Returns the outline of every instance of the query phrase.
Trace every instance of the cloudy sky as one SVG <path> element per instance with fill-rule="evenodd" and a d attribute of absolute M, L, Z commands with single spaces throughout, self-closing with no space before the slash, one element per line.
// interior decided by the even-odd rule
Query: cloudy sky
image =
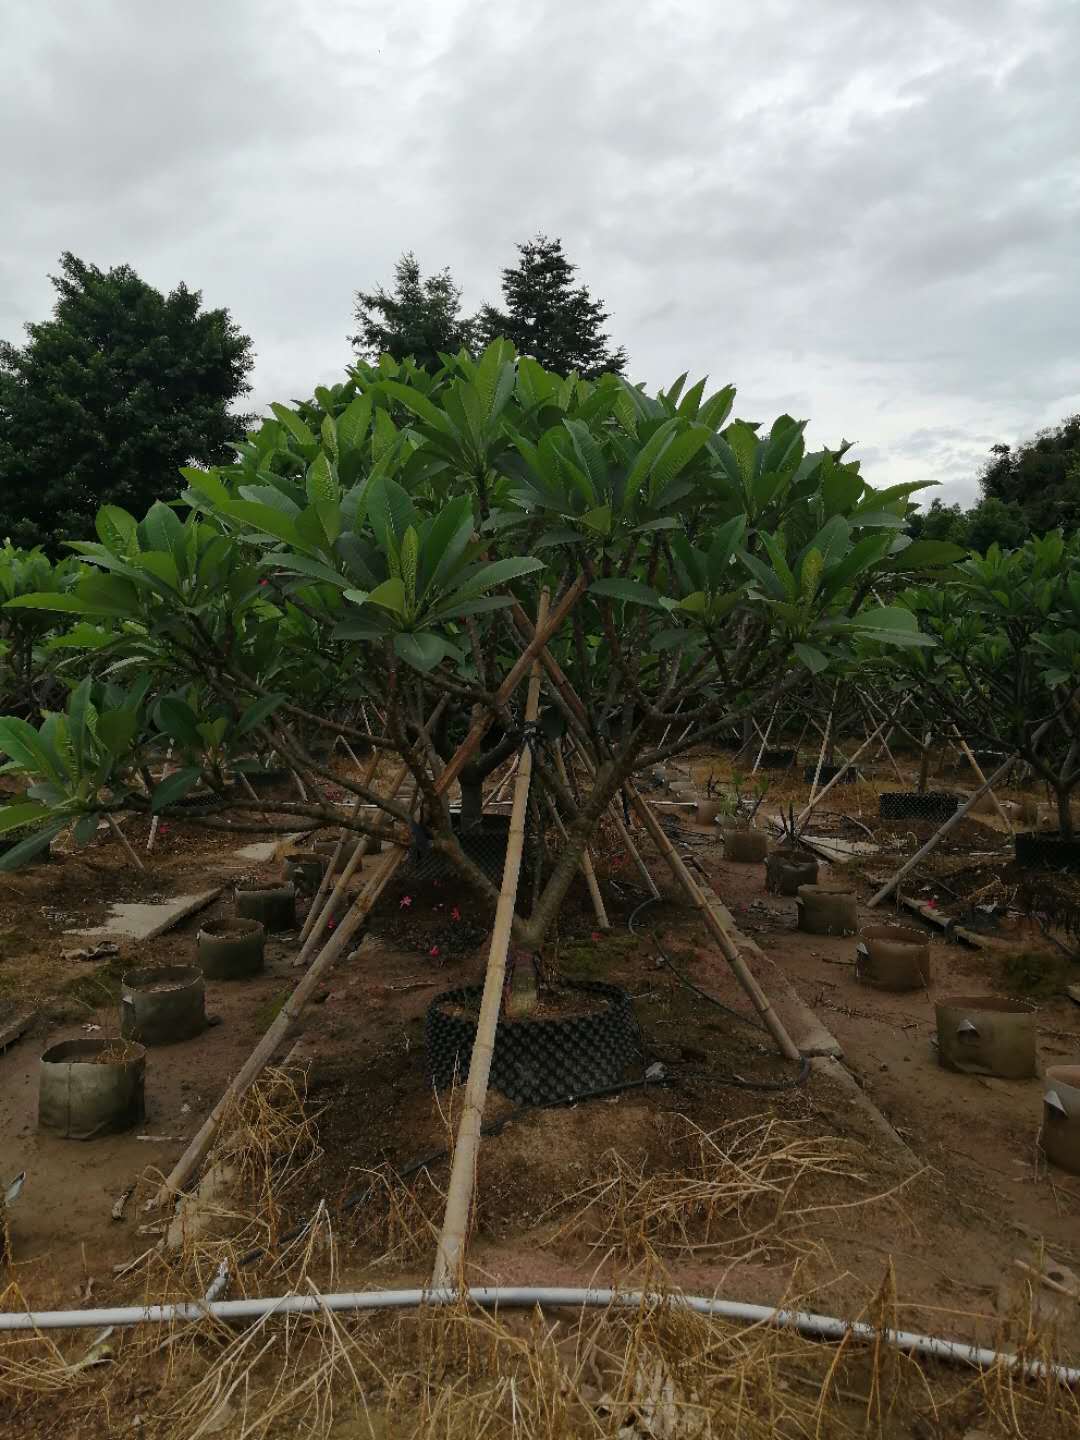
<path fill-rule="evenodd" d="M 161 289 L 183 280 L 231 311 L 256 344 L 255 402 L 306 395 L 347 363 L 352 291 L 389 279 L 398 253 L 412 247 L 426 271 L 450 265 L 471 308 L 496 295 L 499 270 L 535 230 L 561 236 L 582 277 L 609 305 L 613 338 L 629 347 L 634 378 L 661 385 L 683 370 L 739 385 L 739 414 L 766 421 L 783 410 L 811 419 L 816 440 L 855 439 L 872 481 L 937 480 L 948 498 L 970 500 L 984 452 L 1080 409 L 1080 4 L 1072 0 L 594 0 L 185 0 L 181 2 L 0 0 L 7 65 L 0 97 L 5 212 L 0 234 L 0 335 L 11 339 L 52 306 L 48 274 L 65 248 L 104 267 L 126 261 Z"/>

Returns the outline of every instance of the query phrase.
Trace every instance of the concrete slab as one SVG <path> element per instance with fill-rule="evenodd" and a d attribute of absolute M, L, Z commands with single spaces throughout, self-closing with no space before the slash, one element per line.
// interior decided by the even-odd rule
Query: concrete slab
<path fill-rule="evenodd" d="M 207 906 L 223 892 L 225 886 L 217 886 L 206 891 L 178 896 L 166 901 L 155 903 L 119 902 L 113 905 L 111 914 L 103 925 L 86 930 L 70 930 L 65 933 L 90 939 L 147 940 L 153 939 Z"/>
<path fill-rule="evenodd" d="M 0 1013 L 0 1052 L 6 1049 L 23 1035 L 34 1023 L 38 1016 L 39 1012 L 35 1007 L 14 1012 Z"/>
<path fill-rule="evenodd" d="M 235 852 L 235 858 L 246 861 L 261 863 L 267 862 L 273 859 L 280 843 L 279 841 L 267 841 L 265 842 L 256 842 L 242 847 Z"/>

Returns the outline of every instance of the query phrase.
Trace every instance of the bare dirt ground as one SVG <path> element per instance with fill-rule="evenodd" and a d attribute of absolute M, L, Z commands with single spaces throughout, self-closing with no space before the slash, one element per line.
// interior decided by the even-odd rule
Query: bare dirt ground
<path fill-rule="evenodd" d="M 650 854 L 665 900 L 642 911 L 629 861 L 609 842 L 598 864 L 614 929 L 598 932 L 583 884 L 574 888 L 546 962 L 565 978 L 613 981 L 633 994 L 649 1060 L 664 1066 L 663 1083 L 575 1106 L 522 1112 L 493 1095 L 488 1116 L 500 1128 L 482 1142 L 469 1276 L 478 1283 L 624 1284 L 657 1276 L 684 1290 L 771 1304 L 796 1295 L 809 1307 L 844 1316 L 873 1315 L 885 1287 L 895 1320 L 912 1329 L 990 1340 L 1030 1307 L 1029 1276 L 1016 1263 L 1080 1272 L 1080 1179 L 1047 1168 L 1036 1150 L 1042 1083 L 956 1075 L 939 1068 L 931 1046 L 936 996 L 1000 992 L 1010 977 L 1003 948 L 971 950 L 934 937 L 931 991 L 889 996 L 855 982 L 853 939 L 810 936 L 795 929 L 795 902 L 764 893 L 764 866 L 727 863 L 718 836 L 672 819 L 672 829 L 735 918 L 843 1046 L 844 1064 L 908 1146 L 913 1162 L 885 1144 L 842 1083 L 817 1070 L 801 1086 L 760 1030 L 737 983 Z M 191 961 L 199 921 L 231 912 L 228 892 L 203 915 L 102 965 L 62 960 L 63 930 L 100 921 L 109 900 L 165 895 L 279 870 L 233 859 L 237 839 L 171 827 L 145 878 L 119 870 L 115 845 L 8 878 L 0 905 L 0 998 L 40 1004 L 39 1026 L 0 1057 L 0 1181 L 26 1168 L 27 1188 L 10 1215 L 11 1275 L 32 1307 L 129 1303 L 149 1276 L 113 1273 L 158 1243 L 160 1220 L 142 1207 L 295 983 L 294 937 L 271 942 L 265 977 L 207 987 L 207 1011 L 221 1021 L 196 1039 L 149 1052 L 146 1123 L 138 1131 L 82 1145 L 36 1133 L 36 1061 L 43 1047 L 96 1025 L 114 1032 L 117 977 L 132 965 Z M 384 894 L 362 945 L 336 968 L 304 1021 L 308 1114 L 315 1117 L 321 1150 L 275 1204 L 271 1234 L 284 1235 L 325 1206 L 335 1234 L 333 1286 L 340 1289 L 426 1284 L 440 1216 L 456 1097 L 431 1094 L 424 1057 L 424 1013 L 434 994 L 482 978 L 490 907 L 455 882 L 419 887 L 403 878 Z M 1042 1064 L 1080 1057 L 1080 1008 L 1054 994 L 1038 998 Z M 1038 1317 L 1065 1361 L 1080 1358 L 1078 1303 L 1036 1284 Z M 875 817 L 877 785 L 850 786 L 836 807 L 890 845 Z M 958 830 L 953 855 L 1002 849 L 1005 835 L 981 817 Z M 273 1261 L 255 1263 L 238 1283 L 258 1294 L 287 1288 Z M 938 1429 L 878 1428 L 880 1434 L 963 1435 L 970 1414 L 961 1406 Z M 807 794 L 800 775 L 774 784 L 763 813 Z M 866 899 L 868 874 L 889 871 L 880 855 L 844 869 Z M 145 1408 L 133 1400 L 111 1417 L 109 1433 L 124 1434 Z M 693 779 L 725 773 L 726 756 L 697 759 Z M 36 1409 L 39 1434 L 81 1433 L 52 1420 Z M 121 1222 L 110 1217 L 117 1196 L 138 1181 Z M 78 1354 L 87 1337 L 60 1337 L 64 1355 Z M 1041 1435 L 1042 1416 L 1008 1433 Z M 311 1433 L 383 1433 L 346 1427 Z M 835 815 L 820 828 L 839 834 Z"/>

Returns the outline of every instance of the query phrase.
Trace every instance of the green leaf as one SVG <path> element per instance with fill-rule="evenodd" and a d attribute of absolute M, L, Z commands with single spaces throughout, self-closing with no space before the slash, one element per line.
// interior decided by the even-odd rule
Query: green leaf
<path fill-rule="evenodd" d="M 337 418 L 336 427 L 339 453 L 343 456 L 360 448 L 367 434 L 372 412 L 372 400 L 370 395 L 357 395 Z"/>
<path fill-rule="evenodd" d="M 339 493 L 339 486 L 330 460 L 325 452 L 321 451 L 308 468 L 306 476 L 306 493 L 310 504 L 316 504 L 320 501 L 337 501 Z"/>
<path fill-rule="evenodd" d="M 198 729 L 198 720 L 191 708 L 182 700 L 172 697 L 164 697 L 159 701 L 157 709 L 158 721 L 165 733 L 184 748 L 201 754 L 204 748 L 204 743 Z"/>
<path fill-rule="evenodd" d="M 37 731 L 22 718 L 10 717 L 0 717 L 0 753 L 5 754 L 21 768 L 31 774 L 49 774 L 51 767 L 45 763 Z"/>
<path fill-rule="evenodd" d="M 889 558 L 887 565 L 888 570 L 906 571 L 950 566 L 965 558 L 969 551 L 963 547 L 944 541 L 928 539 L 916 539 L 897 554 Z"/>
<path fill-rule="evenodd" d="M 244 713 L 237 723 L 235 731 L 237 736 L 243 736 L 262 723 L 266 718 L 280 707 L 289 698 L 283 693 L 275 693 L 258 698 Z"/>
<path fill-rule="evenodd" d="M 159 812 L 171 804 L 175 803 L 191 791 L 201 778 L 202 771 L 200 766 L 190 766 L 172 772 L 155 786 L 152 797 L 151 808 L 154 813 Z"/>
<path fill-rule="evenodd" d="M 69 824 L 68 817 L 63 816 L 54 819 L 33 835 L 12 848 L 0 857 L 0 872 L 9 872 L 17 869 L 20 865 L 46 849 L 53 838 Z"/>
<path fill-rule="evenodd" d="M 10 830 L 31 823 L 49 813 L 49 808 L 38 803 L 28 803 L 8 805 L 0 808 L 0 833 L 5 833 Z"/>
<path fill-rule="evenodd" d="M 303 446 L 315 446 L 317 442 L 315 437 L 309 428 L 297 413 L 278 403 L 272 403 L 270 408 L 278 419 Z"/>
<path fill-rule="evenodd" d="M 626 578 L 612 577 L 594 581 L 589 588 L 589 593 L 626 602 L 644 605 L 654 608 L 662 608 L 659 594 L 653 589 L 641 583 Z"/>
<path fill-rule="evenodd" d="M 404 585 L 400 577 L 391 577 L 366 595 L 363 602 L 380 606 L 399 616 L 404 616 L 406 607 L 406 595 Z M 346 594 L 350 599 L 361 592 L 346 591 Z"/>
<path fill-rule="evenodd" d="M 911 611 L 901 606 L 882 606 L 861 611 L 853 618 L 852 627 L 865 636 L 881 643 L 913 646 L 932 647 L 937 642 L 919 631 L 917 619 Z"/>
<path fill-rule="evenodd" d="M 589 528 L 604 536 L 610 536 L 612 529 L 612 509 L 610 505 L 603 505 L 586 512 L 582 517 L 582 523 Z"/>
<path fill-rule="evenodd" d="M 460 652 L 452 645 L 440 637 L 429 633 L 405 633 L 396 635 L 394 642 L 394 648 L 399 657 L 415 668 L 423 672 L 433 670 L 448 654 L 460 659 Z"/>
<path fill-rule="evenodd" d="M 97 738 L 112 758 L 118 759 L 130 749 L 139 727 L 138 715 L 135 709 L 125 707 L 121 709 L 106 711 L 99 716 L 97 724 Z"/>
<path fill-rule="evenodd" d="M 118 506 L 104 504 L 98 511 L 95 522 L 95 528 L 101 542 L 118 555 L 129 556 L 137 544 L 136 539 L 137 522 L 133 516 Z"/>
<path fill-rule="evenodd" d="M 828 656 L 816 647 L 797 641 L 793 646 L 794 653 L 813 674 L 818 674 L 827 668 L 830 662 Z"/>
<path fill-rule="evenodd" d="M 457 594 L 463 597 L 470 597 L 523 576 L 543 569 L 543 563 L 532 557 L 508 557 L 485 566 L 462 586 Z"/>

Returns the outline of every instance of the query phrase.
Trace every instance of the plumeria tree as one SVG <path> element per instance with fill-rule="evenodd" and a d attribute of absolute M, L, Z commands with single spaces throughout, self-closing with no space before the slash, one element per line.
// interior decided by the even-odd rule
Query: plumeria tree
<path fill-rule="evenodd" d="M 1080 534 L 1065 538 L 1057 530 L 1008 552 L 993 544 L 984 556 L 974 555 L 955 568 L 945 584 L 913 588 L 903 598 L 937 646 L 930 662 L 913 652 L 906 662 L 927 704 L 985 744 L 1019 754 L 1055 796 L 1060 836 L 1073 837 L 1072 797 L 1080 781 Z"/>
<path fill-rule="evenodd" d="M 219 794 L 203 823 L 261 824 L 266 802 L 228 789 L 228 761 L 257 736 L 315 782 L 308 800 L 272 803 L 291 823 L 342 824 L 342 811 L 319 797 L 318 783 L 331 779 L 373 807 L 345 820 L 357 832 L 402 837 L 415 822 L 408 802 L 329 774 L 309 738 L 339 734 L 397 758 L 411 773 L 422 809 L 420 833 L 484 892 L 494 887 L 459 844 L 462 820 L 452 815 L 438 777 L 459 736 L 487 729 L 476 771 L 463 777 L 475 790 L 487 761 L 533 743 L 536 778 L 565 818 L 568 835 L 517 938 L 538 949 L 607 808 L 633 775 L 758 715 L 813 676 L 853 665 L 862 647 L 917 648 L 931 644 L 908 606 L 886 602 L 897 586 L 956 557 L 956 547 L 908 538 L 903 525 L 913 484 L 873 490 L 844 446 L 807 452 L 804 423 L 783 415 L 768 428 L 731 418 L 735 391 L 679 381 L 654 397 L 614 375 L 591 381 L 556 375 L 497 340 L 477 359 L 450 356 L 436 373 L 384 359 L 295 407 L 278 406 L 226 467 L 185 470 L 186 489 L 174 506 L 157 504 L 141 522 L 110 506 L 98 516 L 98 540 L 74 544 L 84 570 L 69 593 L 22 596 L 12 606 L 73 614 L 95 635 L 91 661 L 97 674 L 138 663 L 152 678 L 146 709 L 152 726 L 182 750 L 182 772 L 136 803 L 168 808 L 199 783 Z M 548 691 L 542 729 L 525 734 L 520 695 L 507 682 L 531 636 L 542 589 L 561 622 L 548 643 L 549 666 L 563 681 Z M 579 793 L 566 786 L 544 737 L 569 732 L 588 757 L 591 782 Z M 348 720 L 361 705 L 379 721 Z"/>

